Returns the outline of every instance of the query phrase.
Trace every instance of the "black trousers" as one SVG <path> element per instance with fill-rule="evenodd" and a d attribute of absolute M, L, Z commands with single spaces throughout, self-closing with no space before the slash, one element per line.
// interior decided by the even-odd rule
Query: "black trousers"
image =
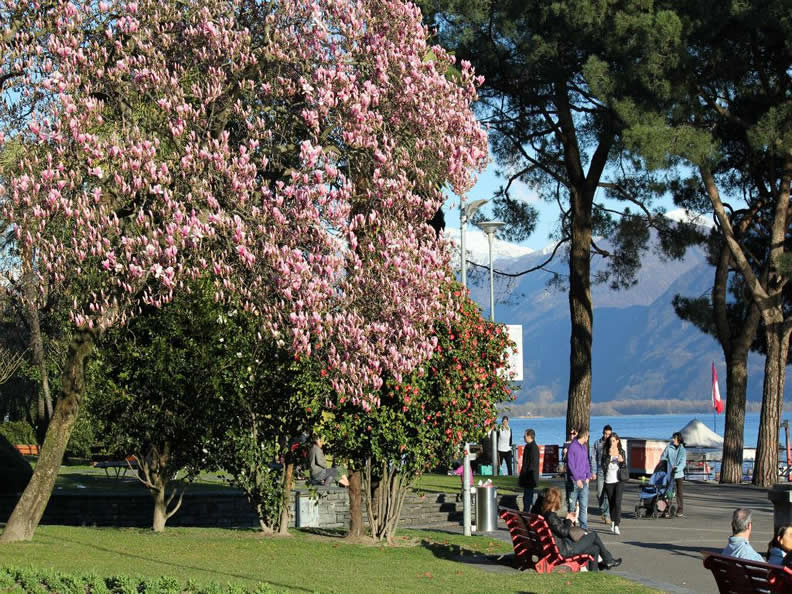
<path fill-rule="evenodd" d="M 618 481 L 615 483 L 605 483 L 604 490 L 607 495 L 610 516 L 611 520 L 616 526 L 620 526 L 621 512 L 621 506 L 624 487 L 624 482 Z"/>
<path fill-rule="evenodd" d="M 505 459 L 506 462 L 508 475 L 511 476 L 512 474 L 512 451 L 510 450 L 506 452 L 498 451 L 498 463 L 499 469 Z"/>
<path fill-rule="evenodd" d="M 588 564 L 588 571 L 598 571 L 598 556 L 601 556 L 604 563 L 609 564 L 613 561 L 613 556 L 605 547 L 600 538 L 598 533 L 594 532 L 590 532 L 578 541 L 573 544 L 567 556 L 571 556 L 579 554 L 591 554 L 594 560 Z"/>
<path fill-rule="evenodd" d="M 678 508 L 676 513 L 683 513 L 683 478 L 676 478 L 675 481 L 676 499 Z"/>

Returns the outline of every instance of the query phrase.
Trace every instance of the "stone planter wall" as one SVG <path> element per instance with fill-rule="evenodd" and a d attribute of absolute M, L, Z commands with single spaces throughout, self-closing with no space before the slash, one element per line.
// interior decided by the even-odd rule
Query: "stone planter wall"
<path fill-rule="evenodd" d="M 104 492 L 87 492 L 76 490 L 55 490 L 40 523 L 45 524 L 100 526 L 149 527 L 152 521 L 153 505 L 150 495 L 144 492 L 139 494 Z M 180 510 L 168 520 L 168 526 L 231 527 L 258 527 L 258 521 L 251 507 L 241 492 L 226 489 L 185 494 Z M 400 521 L 402 527 L 435 525 L 450 522 L 461 522 L 463 513 L 460 494 L 420 494 L 410 493 L 405 500 Z M 346 489 L 332 488 L 319 490 L 316 509 L 310 510 L 315 521 L 309 524 L 324 528 L 347 528 L 349 523 L 349 504 Z M 296 514 L 295 501 L 310 499 L 312 494 L 309 490 L 295 489 L 290 507 L 290 526 L 295 526 Z M 16 503 L 17 496 L 0 496 L 0 520 L 6 521 Z M 500 504 L 516 508 L 516 499 L 514 495 L 500 497 Z M 475 519 L 475 496 L 471 496 L 473 514 Z M 364 522 L 367 521 L 364 504 Z M 309 503 L 306 509 L 314 505 Z"/>

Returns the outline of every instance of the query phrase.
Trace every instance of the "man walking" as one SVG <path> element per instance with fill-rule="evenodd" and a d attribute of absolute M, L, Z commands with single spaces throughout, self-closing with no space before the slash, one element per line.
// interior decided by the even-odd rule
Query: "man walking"
<path fill-rule="evenodd" d="M 579 512 L 578 516 L 580 528 L 588 530 L 587 517 L 587 511 L 589 495 L 589 480 L 596 477 L 591 472 L 587 443 L 589 435 L 588 428 L 581 428 L 577 434 L 577 438 L 570 443 L 567 455 L 567 486 L 569 494 L 568 501 L 568 512 L 574 512 L 575 504 L 579 502 Z"/>
<path fill-rule="evenodd" d="M 506 462 L 508 476 L 512 476 L 512 433 L 509 424 L 509 420 L 508 416 L 503 416 L 502 421 L 502 426 L 498 428 L 497 435 L 498 465 L 498 472 L 500 472 L 500 468 L 503 462 Z"/>
<path fill-rule="evenodd" d="M 608 423 L 603 427 L 602 437 L 594 443 L 593 450 L 593 464 L 590 465 L 594 470 L 597 482 L 597 496 L 602 520 L 604 524 L 609 524 L 609 506 L 604 487 L 605 481 L 605 469 L 601 468 L 602 453 L 606 442 L 612 433 L 612 428 Z"/>
<path fill-rule="evenodd" d="M 524 439 L 526 444 L 524 448 L 521 469 L 518 481 L 520 486 L 524 488 L 523 501 L 523 511 L 530 512 L 533 501 L 535 488 L 538 486 L 539 478 L 539 450 L 535 440 L 535 431 L 532 429 L 527 429 L 524 435 Z"/>

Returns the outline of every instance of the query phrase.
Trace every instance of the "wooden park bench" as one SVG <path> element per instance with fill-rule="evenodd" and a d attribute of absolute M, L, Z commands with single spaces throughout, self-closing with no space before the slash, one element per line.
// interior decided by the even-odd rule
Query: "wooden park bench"
<path fill-rule="evenodd" d="M 39 445 L 16 445 L 15 447 L 21 455 L 29 456 L 34 455 L 39 455 Z"/>
<path fill-rule="evenodd" d="M 740 594 L 751 593 L 774 594 L 788 593 L 792 592 L 792 569 L 766 563 L 712 553 L 702 552 L 704 559 L 703 566 L 711 571 L 721 594 Z"/>
<path fill-rule="evenodd" d="M 593 556 L 586 554 L 581 554 L 566 558 L 561 555 L 551 531 L 543 516 L 519 511 L 499 506 L 499 515 L 506 523 L 512 539 L 516 562 L 516 566 L 522 571 L 532 569 L 539 573 L 566 572 L 577 572 L 593 560 Z"/>

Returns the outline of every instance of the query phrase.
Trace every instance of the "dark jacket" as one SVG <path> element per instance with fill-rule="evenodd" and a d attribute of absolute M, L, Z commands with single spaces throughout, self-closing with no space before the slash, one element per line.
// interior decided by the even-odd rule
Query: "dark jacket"
<path fill-rule="evenodd" d="M 570 538 L 570 529 L 573 523 L 568 519 L 562 519 L 554 512 L 546 512 L 543 515 L 554 537 L 555 541 L 562 556 L 568 556 L 571 550 L 574 545 L 574 541 Z"/>
<path fill-rule="evenodd" d="M 610 461 L 610 454 L 603 448 L 602 456 L 599 462 L 600 468 L 604 478 Z M 619 463 L 619 467 L 622 468 L 626 467 L 626 454 L 620 443 L 618 448 L 619 454 L 623 459 L 623 461 Z"/>
<path fill-rule="evenodd" d="M 518 481 L 519 486 L 526 488 L 534 488 L 538 486 L 539 482 L 539 449 L 534 440 L 530 443 L 525 445 L 523 453 L 522 465 Z"/>

